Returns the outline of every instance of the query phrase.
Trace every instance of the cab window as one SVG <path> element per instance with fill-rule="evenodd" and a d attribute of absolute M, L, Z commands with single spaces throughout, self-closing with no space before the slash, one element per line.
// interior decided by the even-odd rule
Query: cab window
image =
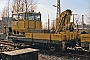
<path fill-rule="evenodd" d="M 41 15 L 39 14 L 35 14 L 35 19 L 36 21 L 40 21 L 41 19 Z"/>
<path fill-rule="evenodd" d="M 13 14 L 13 20 L 18 20 L 18 14 Z"/>
<path fill-rule="evenodd" d="M 30 20 L 34 20 L 34 14 L 30 14 L 28 15 L 29 19 Z"/>
<path fill-rule="evenodd" d="M 22 14 L 19 14 L 19 20 L 24 20 L 24 13 L 20 13 Z"/>

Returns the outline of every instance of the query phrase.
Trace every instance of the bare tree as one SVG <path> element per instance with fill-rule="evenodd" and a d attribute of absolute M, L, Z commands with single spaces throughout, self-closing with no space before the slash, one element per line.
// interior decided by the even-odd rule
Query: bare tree
<path fill-rule="evenodd" d="M 8 17 L 8 6 L 5 6 L 2 11 L 1 13 L 1 17 Z"/>
<path fill-rule="evenodd" d="M 36 3 L 37 5 L 37 1 L 32 0 L 28 1 L 30 2 L 28 5 L 28 11 L 31 10 L 38 8 L 37 7 Z"/>
<path fill-rule="evenodd" d="M 36 3 L 37 5 L 37 1 L 35 0 L 13 0 L 13 12 L 19 12 L 23 11 L 21 12 L 26 11 L 35 10 L 37 7 Z"/>
<path fill-rule="evenodd" d="M 8 0 L 8 4 L 3 7 L 5 8 L 3 8 L 1 13 L 1 17 L 7 17 L 7 19 L 10 15 L 11 17 L 12 12 L 10 11 L 17 12 L 22 12 L 26 11 L 35 10 L 37 7 L 36 3 L 37 5 L 37 0 L 13 0 L 12 6 L 10 3 L 10 0 Z"/>

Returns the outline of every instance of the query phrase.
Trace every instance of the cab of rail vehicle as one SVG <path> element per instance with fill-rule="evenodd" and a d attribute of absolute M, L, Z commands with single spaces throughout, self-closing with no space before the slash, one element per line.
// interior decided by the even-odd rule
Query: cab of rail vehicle
<path fill-rule="evenodd" d="M 35 10 L 28 12 L 24 12 L 12 13 L 12 33 L 15 34 L 21 34 L 19 33 L 24 34 L 26 34 L 24 33 L 30 30 L 41 30 L 42 26 L 41 17 L 41 13 L 39 12 L 37 13 L 33 11 Z"/>

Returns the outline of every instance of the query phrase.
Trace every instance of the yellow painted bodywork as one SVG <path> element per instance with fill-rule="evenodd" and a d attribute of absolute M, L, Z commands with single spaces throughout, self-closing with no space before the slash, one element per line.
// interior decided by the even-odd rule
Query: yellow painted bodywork
<path fill-rule="evenodd" d="M 12 30 L 22 32 L 26 32 L 26 28 L 27 29 L 25 25 L 25 21 L 16 21 L 12 21 Z M 16 26 L 15 23 L 16 22 Z"/>
<path fill-rule="evenodd" d="M 48 40 L 50 40 L 50 34 L 46 33 L 33 33 L 33 38 L 36 39 Z"/>
<path fill-rule="evenodd" d="M 26 20 L 24 22 L 26 30 L 28 27 L 28 20 Z"/>
<path fill-rule="evenodd" d="M 76 39 L 75 38 L 75 34 L 72 32 L 70 32 L 70 40 Z"/>
<path fill-rule="evenodd" d="M 68 34 L 64 33 L 66 32 L 61 32 L 60 34 L 56 34 L 44 33 L 25 33 L 25 37 L 28 38 L 38 39 L 43 40 L 48 40 L 61 41 L 66 40 L 71 40 L 75 39 L 75 33 L 73 32 L 69 32 L 69 37 Z M 68 38 L 69 38 L 70 39 L 68 39 Z"/>
<path fill-rule="evenodd" d="M 25 33 L 26 38 L 31 38 L 44 40 L 50 40 L 50 34 L 46 33 Z"/>
<path fill-rule="evenodd" d="M 62 40 L 61 35 L 62 34 L 51 34 L 51 40 L 61 41 Z"/>
<path fill-rule="evenodd" d="M 36 22 L 36 28 L 34 29 L 38 30 L 42 29 L 42 22 L 40 21 L 41 22 L 37 21 Z"/>
<path fill-rule="evenodd" d="M 29 21 L 29 22 L 28 25 L 29 23 L 29 28 L 34 29 L 35 27 L 35 21 L 31 20 L 33 21 Z"/>
<path fill-rule="evenodd" d="M 36 21 L 32 20 L 28 21 L 27 20 L 24 20 L 20 21 L 12 21 L 12 30 L 13 30 L 21 32 L 26 32 L 27 29 L 30 28 L 28 29 L 33 29 L 40 30 L 42 28 L 42 24 L 41 21 Z M 15 24 L 16 24 L 16 25 L 15 26 Z"/>
<path fill-rule="evenodd" d="M 32 37 L 33 33 L 25 33 L 25 37 L 28 38 L 32 38 L 33 36 Z"/>
<path fill-rule="evenodd" d="M 19 29 L 24 29 L 25 28 L 25 24 L 24 26 L 25 22 L 23 21 L 18 21 L 17 24 L 18 22 L 17 27 Z"/>
<path fill-rule="evenodd" d="M 82 34 L 80 35 L 81 41 L 82 42 L 90 42 L 90 34 Z"/>

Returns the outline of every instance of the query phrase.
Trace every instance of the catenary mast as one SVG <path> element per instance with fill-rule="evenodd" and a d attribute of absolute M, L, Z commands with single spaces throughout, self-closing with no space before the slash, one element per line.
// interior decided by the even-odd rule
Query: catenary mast
<path fill-rule="evenodd" d="M 57 7 L 56 5 L 57 9 L 56 18 L 56 30 L 57 28 L 58 18 L 61 12 L 60 0 L 57 0 Z"/>

